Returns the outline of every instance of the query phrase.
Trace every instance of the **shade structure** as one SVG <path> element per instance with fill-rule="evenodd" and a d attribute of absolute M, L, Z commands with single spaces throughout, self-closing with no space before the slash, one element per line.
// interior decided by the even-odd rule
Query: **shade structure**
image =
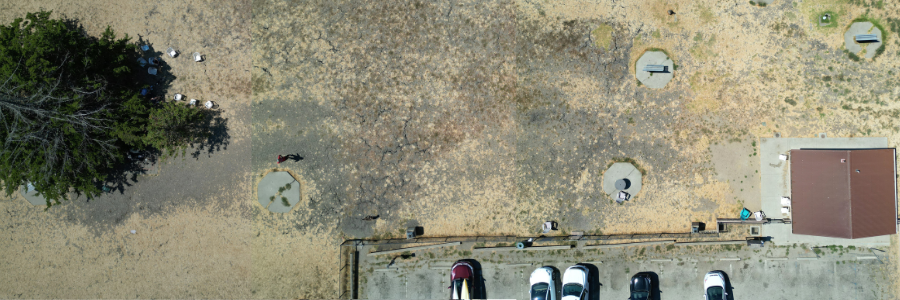
<path fill-rule="evenodd" d="M 800 149 L 791 151 L 791 198 L 792 230 L 794 234 L 800 234 L 851 239 L 893 234 L 897 231 L 897 218 L 895 149 Z"/>

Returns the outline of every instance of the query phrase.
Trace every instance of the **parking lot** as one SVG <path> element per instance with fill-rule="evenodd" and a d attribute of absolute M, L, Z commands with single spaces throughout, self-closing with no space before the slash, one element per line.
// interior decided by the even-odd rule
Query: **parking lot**
<path fill-rule="evenodd" d="M 476 268 L 476 282 L 481 279 L 481 286 L 475 286 L 474 295 L 492 299 L 528 299 L 529 273 L 541 266 L 551 266 L 562 272 L 568 267 L 580 262 L 589 267 L 590 299 L 627 299 L 629 295 L 629 278 L 639 272 L 651 272 L 658 278 L 654 293 L 661 299 L 700 299 L 703 294 L 703 277 L 708 271 L 721 270 L 728 276 L 727 288 L 731 299 L 889 299 L 891 286 L 888 277 L 889 258 L 886 252 L 866 249 L 826 248 L 811 250 L 803 245 L 759 248 L 749 248 L 745 246 L 672 246 L 622 247 L 602 250 L 522 251 L 470 252 L 463 244 L 456 249 L 444 249 L 416 252 L 416 257 L 408 259 L 397 258 L 393 266 L 386 268 L 393 256 L 364 258 L 365 250 L 360 255 L 360 298 L 377 299 L 449 299 L 450 267 L 457 258 L 471 258 Z"/>

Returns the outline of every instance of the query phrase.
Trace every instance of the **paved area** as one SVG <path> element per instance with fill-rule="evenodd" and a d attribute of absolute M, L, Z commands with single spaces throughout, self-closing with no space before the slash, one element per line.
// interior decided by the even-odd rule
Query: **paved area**
<path fill-rule="evenodd" d="M 888 139 L 879 137 L 867 138 L 760 138 L 760 171 L 761 189 L 760 206 L 769 218 L 782 219 L 780 198 L 791 194 L 790 183 L 790 160 L 783 161 L 778 158 L 780 154 L 788 155 L 791 149 L 813 148 L 830 149 L 882 148 L 888 147 Z M 856 239 L 843 239 L 801 235 L 795 235 L 791 233 L 791 224 L 777 224 L 765 224 L 761 229 L 763 236 L 771 236 L 774 242 L 780 244 L 806 243 L 812 245 L 845 245 L 864 246 L 889 245 L 891 236 L 885 236 Z"/>
<path fill-rule="evenodd" d="M 624 179 L 629 180 L 630 184 L 624 191 L 628 193 L 633 197 L 637 195 L 640 191 L 642 186 L 642 174 L 635 166 L 629 163 L 613 163 L 604 173 L 602 186 L 603 190 L 610 198 L 614 199 L 618 196 L 616 194 L 619 190 L 615 185 L 617 180 Z"/>
<path fill-rule="evenodd" d="M 300 201 L 301 189 L 300 183 L 288 172 L 271 172 L 264 177 L 259 183 L 257 192 L 258 196 L 258 201 L 262 206 L 270 211 L 280 213 L 284 213 L 288 212 Z"/>
<path fill-rule="evenodd" d="M 663 88 L 674 76 L 674 63 L 663 51 L 647 51 L 639 58 L 636 64 L 635 75 L 640 82 L 650 88 L 657 89 Z M 643 71 L 644 67 L 648 65 L 662 65 L 667 66 L 667 72 L 658 72 L 654 73 Z"/>
<path fill-rule="evenodd" d="M 844 45 L 847 50 L 853 53 L 859 53 L 865 46 L 865 58 L 870 59 L 874 57 L 877 49 L 881 46 L 883 41 L 882 32 L 870 22 L 857 22 L 852 24 L 844 34 Z M 880 42 L 872 43 L 857 43 L 854 39 L 854 37 L 859 34 L 875 34 Z"/>
<path fill-rule="evenodd" d="M 551 266 L 562 272 L 570 266 L 579 263 L 589 266 L 592 293 L 588 299 L 628 299 L 628 279 L 638 272 L 652 272 L 658 280 L 658 299 L 698 299 L 702 293 L 702 279 L 706 272 L 714 270 L 724 271 L 730 280 L 728 288 L 734 299 L 813 299 L 891 299 L 888 288 L 888 270 L 883 270 L 889 259 L 887 253 L 857 249 L 838 248 L 815 251 L 792 245 L 788 247 L 770 247 L 755 249 L 739 246 L 620 247 L 600 251 L 588 250 L 584 251 L 570 250 L 551 253 L 520 252 L 516 251 L 472 254 L 465 251 L 440 250 L 417 253 L 417 257 L 406 261 L 398 258 L 390 268 L 385 268 L 391 258 L 387 257 L 360 267 L 363 272 L 360 282 L 362 286 L 361 298 L 374 299 L 445 299 L 449 282 L 449 268 L 456 258 L 468 258 L 478 262 L 484 297 L 496 299 L 528 299 L 529 274 L 539 266 Z"/>

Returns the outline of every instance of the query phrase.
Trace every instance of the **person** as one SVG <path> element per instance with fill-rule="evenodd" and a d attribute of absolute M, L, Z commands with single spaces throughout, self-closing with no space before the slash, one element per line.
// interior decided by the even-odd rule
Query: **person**
<path fill-rule="evenodd" d="M 277 158 L 277 163 L 279 164 L 287 160 L 287 157 L 286 156 L 278 155 Z"/>

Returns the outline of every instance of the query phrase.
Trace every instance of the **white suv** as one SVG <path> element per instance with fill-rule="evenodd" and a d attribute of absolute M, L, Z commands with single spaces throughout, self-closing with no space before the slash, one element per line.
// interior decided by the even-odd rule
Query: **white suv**
<path fill-rule="evenodd" d="M 725 281 L 725 274 L 720 271 L 712 271 L 707 273 L 704 277 L 704 300 L 722 300 L 726 299 L 727 293 L 725 289 L 726 286 Z"/>

